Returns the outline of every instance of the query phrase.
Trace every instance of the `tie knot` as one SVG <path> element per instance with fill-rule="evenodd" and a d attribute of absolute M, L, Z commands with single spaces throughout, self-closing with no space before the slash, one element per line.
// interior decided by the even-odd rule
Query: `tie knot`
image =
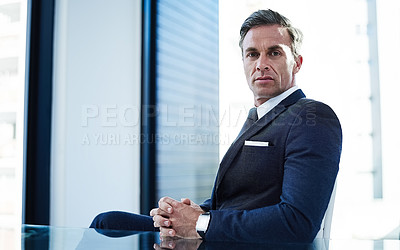
<path fill-rule="evenodd" d="M 253 108 L 249 110 L 248 116 L 238 136 L 238 138 L 248 129 L 256 122 L 258 118 L 257 113 L 257 109 L 255 108 Z"/>
<path fill-rule="evenodd" d="M 248 119 L 249 119 L 255 122 L 256 121 L 258 120 L 257 110 L 254 106 L 254 108 L 251 108 L 248 115 Z"/>

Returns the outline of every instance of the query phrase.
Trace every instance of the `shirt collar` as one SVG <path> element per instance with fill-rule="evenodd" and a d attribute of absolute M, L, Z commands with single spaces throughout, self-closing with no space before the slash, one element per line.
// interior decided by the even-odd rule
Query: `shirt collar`
<path fill-rule="evenodd" d="M 283 100 L 294 92 L 298 89 L 298 86 L 295 85 L 279 95 L 268 100 L 258 107 L 257 106 L 257 111 L 258 119 L 260 119 L 262 117 L 276 106 Z"/>

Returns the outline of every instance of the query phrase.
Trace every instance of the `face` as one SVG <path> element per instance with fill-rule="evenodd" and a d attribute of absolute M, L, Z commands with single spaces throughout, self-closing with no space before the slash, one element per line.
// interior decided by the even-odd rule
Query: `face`
<path fill-rule="evenodd" d="M 244 70 L 248 84 L 254 95 L 255 106 L 259 106 L 266 101 L 282 93 L 295 85 L 295 74 L 300 70 L 302 63 L 302 56 L 294 57 L 291 51 L 291 40 L 287 30 L 279 25 L 266 25 L 251 28 L 243 39 L 243 58 Z"/>

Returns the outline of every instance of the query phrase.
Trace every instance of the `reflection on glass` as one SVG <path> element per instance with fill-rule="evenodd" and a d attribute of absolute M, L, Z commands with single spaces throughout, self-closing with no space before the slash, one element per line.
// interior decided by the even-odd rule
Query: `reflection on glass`
<path fill-rule="evenodd" d="M 25 56 L 26 8 L 26 0 L 4 0 L 0 2 L 0 249 L 20 249 L 20 236 L 22 189 L 22 148 L 23 114 L 24 86 Z"/>
<path fill-rule="evenodd" d="M 157 249 L 194 250 L 200 249 L 215 250 L 229 250 L 258 249 L 262 250 L 266 249 L 271 250 L 309 250 L 364 249 L 375 249 L 398 250 L 400 245 L 400 241 L 388 239 L 376 240 L 336 239 L 331 240 L 325 239 L 317 239 L 311 244 L 274 242 L 255 243 L 253 242 L 216 242 L 204 241 L 197 239 L 186 239 L 165 237 L 160 239 L 159 233 L 149 232 L 141 232 L 119 231 L 115 230 L 109 231 L 98 232 L 93 229 L 58 227 L 22 225 L 22 249 L 71 249 L 82 250 L 105 249 L 128 249 L 126 250 Z M 106 236 L 110 234 L 114 236 Z"/>

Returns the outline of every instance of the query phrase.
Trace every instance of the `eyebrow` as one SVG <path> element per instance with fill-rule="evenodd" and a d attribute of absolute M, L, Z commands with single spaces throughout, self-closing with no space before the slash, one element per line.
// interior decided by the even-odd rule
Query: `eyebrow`
<path fill-rule="evenodd" d="M 278 49 L 283 50 L 282 46 L 278 45 L 274 45 L 270 47 L 269 46 L 268 51 L 269 51 Z"/>
<path fill-rule="evenodd" d="M 268 47 L 267 51 L 270 51 L 278 49 L 283 50 L 282 46 L 278 45 L 275 45 Z M 259 50 L 253 47 L 250 47 L 245 50 L 246 54 L 248 52 L 252 52 L 257 51 Z"/>
<path fill-rule="evenodd" d="M 247 52 L 251 52 L 258 51 L 257 49 L 253 47 L 250 47 L 245 50 L 246 54 Z"/>

